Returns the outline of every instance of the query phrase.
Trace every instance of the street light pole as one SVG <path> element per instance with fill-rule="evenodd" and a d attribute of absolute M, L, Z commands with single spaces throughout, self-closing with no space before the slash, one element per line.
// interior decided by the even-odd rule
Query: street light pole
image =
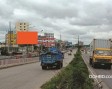
<path fill-rule="evenodd" d="M 79 34 L 78 36 L 78 48 L 79 46 Z"/>
<path fill-rule="evenodd" d="M 60 33 L 60 51 L 61 49 L 61 31 Z"/>

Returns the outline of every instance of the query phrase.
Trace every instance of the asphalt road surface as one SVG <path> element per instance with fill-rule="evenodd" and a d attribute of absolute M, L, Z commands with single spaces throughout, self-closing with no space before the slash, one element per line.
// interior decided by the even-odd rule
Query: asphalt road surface
<path fill-rule="evenodd" d="M 110 70 L 103 68 L 96 69 L 92 68 L 89 64 L 89 55 L 87 54 L 82 54 L 82 56 L 87 65 L 94 74 L 99 75 L 111 75 L 112 77 L 112 69 Z M 103 89 L 112 89 L 112 78 L 102 78 L 98 80 L 102 81 L 103 85 Z"/>
<path fill-rule="evenodd" d="M 20 66 L 13 67 L 5 69 L 0 70 L 0 89 L 40 89 L 40 86 L 44 83 L 49 80 L 61 70 L 42 70 L 40 64 L 40 62 L 36 62 L 38 63 L 34 63 Z M 73 55 L 71 56 L 67 56 L 69 55 L 65 54 L 64 65 L 64 67 L 69 64 L 69 62 L 73 59 Z M 75 50 L 74 49 L 73 54 L 77 51 Z"/>

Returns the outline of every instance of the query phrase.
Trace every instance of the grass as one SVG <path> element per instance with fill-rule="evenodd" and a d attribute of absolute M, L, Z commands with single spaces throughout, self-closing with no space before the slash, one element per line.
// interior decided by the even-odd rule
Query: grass
<path fill-rule="evenodd" d="M 87 67 L 82 58 L 81 53 L 79 48 L 76 53 L 75 55 L 74 53 L 74 57 L 73 59 L 66 68 L 62 69 L 60 73 L 59 73 L 55 76 L 49 81 L 42 85 L 41 88 L 42 89 L 93 89 L 93 80 L 89 78 L 89 73 Z"/>

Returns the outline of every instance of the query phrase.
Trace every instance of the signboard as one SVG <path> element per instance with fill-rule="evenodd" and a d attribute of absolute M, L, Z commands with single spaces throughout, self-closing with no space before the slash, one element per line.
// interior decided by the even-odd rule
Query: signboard
<path fill-rule="evenodd" d="M 36 32 L 17 32 L 17 44 L 38 44 L 38 33 Z"/>

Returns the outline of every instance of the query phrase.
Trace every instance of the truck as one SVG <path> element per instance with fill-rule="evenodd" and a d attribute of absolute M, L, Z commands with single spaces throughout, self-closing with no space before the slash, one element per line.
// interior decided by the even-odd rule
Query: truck
<path fill-rule="evenodd" d="M 64 53 L 61 52 L 61 51 L 54 47 L 49 48 L 46 52 L 45 50 L 44 52 L 40 54 L 39 58 L 41 62 L 41 66 L 43 70 L 48 69 L 46 68 L 51 68 L 56 67 L 58 69 L 62 68 L 63 66 Z"/>
<path fill-rule="evenodd" d="M 89 62 L 92 67 L 95 68 L 101 67 L 102 69 L 103 66 L 107 68 L 107 69 L 111 69 L 112 59 L 112 51 L 111 47 L 112 45 L 111 40 L 105 39 L 93 39 L 93 40 L 90 44 L 90 57 Z"/>

